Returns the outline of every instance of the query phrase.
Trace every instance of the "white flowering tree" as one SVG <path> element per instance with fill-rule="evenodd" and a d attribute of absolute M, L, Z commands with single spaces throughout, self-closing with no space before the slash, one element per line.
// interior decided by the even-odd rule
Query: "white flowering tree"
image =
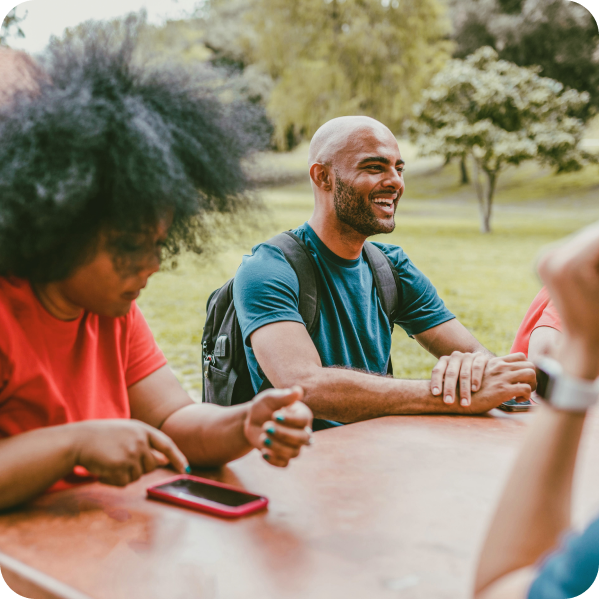
<path fill-rule="evenodd" d="M 421 102 L 414 108 L 415 116 L 408 126 L 411 137 L 424 155 L 441 155 L 447 158 L 472 156 L 474 167 L 473 180 L 479 202 L 482 232 L 489 233 L 493 199 L 499 174 L 507 165 L 518 165 L 524 161 L 533 159 L 553 167 L 559 172 L 578 170 L 588 163 L 597 161 L 597 157 L 579 148 L 585 124 L 579 117 L 589 101 L 589 95 L 575 90 L 566 90 L 562 84 L 552 79 L 540 77 L 536 67 L 523 68 L 507 61 L 499 60 L 496 52 L 490 47 L 483 47 L 464 60 L 450 60 L 444 69 L 434 77 Z"/>

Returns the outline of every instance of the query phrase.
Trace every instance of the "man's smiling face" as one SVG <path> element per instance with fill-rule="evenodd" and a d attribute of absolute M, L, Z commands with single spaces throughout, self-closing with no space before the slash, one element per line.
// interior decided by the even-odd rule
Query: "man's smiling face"
<path fill-rule="evenodd" d="M 396 140 L 389 130 L 383 127 L 359 129 L 344 149 L 339 152 L 334 169 L 335 178 L 334 193 L 334 209 L 339 220 L 365 236 L 392 232 L 395 227 L 394 215 L 399 201 L 405 189 L 403 177 L 404 164 Z"/>

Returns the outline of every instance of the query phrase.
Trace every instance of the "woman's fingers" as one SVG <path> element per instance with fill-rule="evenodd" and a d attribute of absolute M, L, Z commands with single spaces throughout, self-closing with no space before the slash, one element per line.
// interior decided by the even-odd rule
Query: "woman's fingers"
<path fill-rule="evenodd" d="M 312 423 L 312 413 L 308 406 L 302 402 L 296 400 L 293 404 L 277 410 L 272 415 L 272 420 L 280 424 L 284 424 L 286 427 L 290 427 L 298 429 L 304 429 L 306 426 L 311 427 Z"/>
<path fill-rule="evenodd" d="M 270 421 L 263 424 L 263 431 L 270 439 L 274 439 L 283 444 L 293 448 L 300 448 L 304 445 L 310 445 L 312 441 L 312 431 L 309 427 L 305 427 L 302 429 L 292 428 Z"/>
<path fill-rule="evenodd" d="M 182 453 L 171 438 L 157 429 L 148 426 L 148 437 L 151 448 L 157 450 L 169 459 L 169 461 L 176 470 L 181 473 L 185 473 L 189 467 L 188 461 L 183 453 Z"/>

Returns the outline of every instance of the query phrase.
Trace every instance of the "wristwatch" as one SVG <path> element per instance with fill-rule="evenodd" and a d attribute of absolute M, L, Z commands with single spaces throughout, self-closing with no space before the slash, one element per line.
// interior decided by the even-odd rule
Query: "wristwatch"
<path fill-rule="evenodd" d="M 556 409 L 575 412 L 585 412 L 596 403 L 599 397 L 599 379 L 591 381 L 571 376 L 563 372 L 561 364 L 555 360 L 547 357 L 537 359 L 535 364 L 536 368 L 537 383 L 536 394 L 542 399 Z"/>

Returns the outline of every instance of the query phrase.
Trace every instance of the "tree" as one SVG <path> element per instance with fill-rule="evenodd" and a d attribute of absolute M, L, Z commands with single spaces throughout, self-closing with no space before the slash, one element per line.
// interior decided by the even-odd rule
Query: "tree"
<path fill-rule="evenodd" d="M 440 154 L 447 158 L 471 156 L 474 167 L 474 182 L 479 203 L 482 233 L 489 233 L 493 199 L 499 174 L 507 165 L 520 165 L 523 161 L 533 159 L 556 168 L 557 172 L 578 170 L 588 163 L 597 161 L 596 157 L 578 148 L 585 124 L 581 118 L 589 101 L 589 93 L 566 89 L 557 81 L 539 76 L 539 68 L 524 68 L 497 58 L 497 53 L 491 47 L 483 47 L 465 60 L 453 59 L 433 79 L 420 104 L 415 107 L 415 119 L 409 123 L 409 133 L 424 154 Z"/>
<path fill-rule="evenodd" d="M 596 22 L 588 10 L 577 3 L 566 0 L 449 0 L 454 27 L 454 38 L 457 43 L 454 58 L 464 58 L 482 46 L 492 46 L 498 51 L 500 58 L 511 61 L 520 66 L 540 65 L 542 76 L 558 80 L 567 87 L 589 92 L 591 101 L 583 117 L 587 120 L 599 106 L 599 33 Z"/>
<path fill-rule="evenodd" d="M 7 41 L 11 34 L 11 28 L 16 28 L 15 35 L 24 39 L 25 35 L 19 25 L 25 18 L 26 14 L 22 17 L 18 17 L 16 14 L 16 8 L 13 8 L 6 16 L 0 28 L 0 46 L 6 46 L 8 45 Z"/>
<path fill-rule="evenodd" d="M 289 148 L 303 136 L 309 136 L 326 120 L 340 115 L 363 114 L 378 118 L 393 129 L 398 128 L 423 88 L 449 57 L 451 46 L 447 39 L 450 27 L 440 0 L 299 0 L 212 0 L 207 21 L 225 22 L 222 15 L 226 14 L 233 35 L 210 35 L 206 44 L 216 50 L 219 58 L 252 70 L 252 78 L 265 77 L 272 82 L 270 90 L 264 81 L 268 113 L 275 126 L 275 140 L 278 147 Z M 233 48 L 228 50 L 222 40 L 231 41 Z M 209 26 L 209 31 L 219 31 L 218 27 Z"/>

